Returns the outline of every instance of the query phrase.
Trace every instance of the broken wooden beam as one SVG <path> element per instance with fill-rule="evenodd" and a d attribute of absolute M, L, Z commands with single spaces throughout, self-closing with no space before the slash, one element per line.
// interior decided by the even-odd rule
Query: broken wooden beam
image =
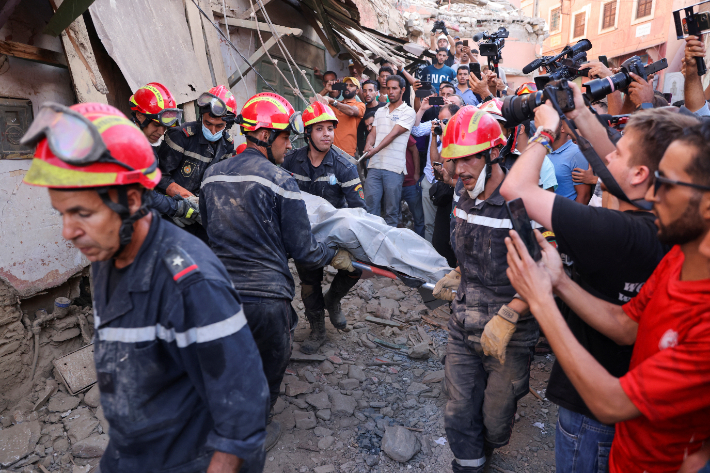
<path fill-rule="evenodd" d="M 62 53 L 20 43 L 11 41 L 0 41 L 0 53 L 5 55 L 43 64 L 64 68 L 68 68 L 68 64 L 66 59 Z"/>
<path fill-rule="evenodd" d="M 447 330 L 447 326 L 444 324 L 436 321 L 426 316 L 422 315 L 422 320 L 424 321 L 428 324 L 442 329 Z"/>
<path fill-rule="evenodd" d="M 223 18 L 219 20 L 219 24 L 226 24 L 229 26 L 251 29 L 256 30 L 257 28 L 261 31 L 272 33 L 271 26 L 266 23 L 258 22 L 251 20 L 247 20 L 228 18 L 226 20 Z M 302 35 L 303 31 L 297 28 L 293 28 L 276 25 L 273 25 L 274 30 L 280 35 L 287 35 L 291 34 L 298 37 Z"/>
<path fill-rule="evenodd" d="M 396 327 L 398 328 L 402 326 L 402 324 L 398 322 L 379 318 L 371 316 L 367 316 L 364 320 L 369 322 L 392 327 Z"/>

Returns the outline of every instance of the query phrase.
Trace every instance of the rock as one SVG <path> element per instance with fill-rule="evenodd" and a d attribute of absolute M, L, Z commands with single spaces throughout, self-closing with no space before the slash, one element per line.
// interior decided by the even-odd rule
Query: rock
<path fill-rule="evenodd" d="M 89 409 L 85 407 L 82 407 L 72 412 L 72 414 L 63 420 L 63 423 L 68 435 L 68 437 L 72 444 L 89 437 L 94 430 L 99 424 L 99 421 L 94 417 Z"/>
<path fill-rule="evenodd" d="M 286 387 L 286 395 L 291 397 L 296 396 L 300 394 L 308 393 L 312 392 L 313 388 L 311 384 L 301 381 L 291 381 Z"/>
<path fill-rule="evenodd" d="M 399 315 L 399 303 L 394 300 L 386 298 L 381 298 L 380 301 L 380 306 L 384 308 L 391 308 L 394 312 L 395 315 Z"/>
<path fill-rule="evenodd" d="M 50 398 L 57 390 L 58 386 L 56 381 L 50 379 L 48 381 L 43 394 L 39 397 L 33 408 L 34 412 L 35 411 L 39 410 Z M 0 404 L 0 412 L 4 409 Z"/>
<path fill-rule="evenodd" d="M 349 391 L 356 389 L 359 385 L 360 382 L 356 379 L 348 378 L 349 379 L 340 380 L 339 385 L 342 390 Z"/>
<path fill-rule="evenodd" d="M 325 421 L 329 421 L 331 418 L 332 413 L 330 409 L 324 409 L 322 410 L 318 410 L 316 413 L 316 417 Z"/>
<path fill-rule="evenodd" d="M 314 469 L 314 473 L 331 473 L 335 472 L 335 466 L 331 464 L 329 465 L 320 466 L 315 468 Z"/>
<path fill-rule="evenodd" d="M 363 371 L 363 367 L 356 365 L 350 365 L 349 367 L 348 376 L 353 379 L 355 379 L 361 382 L 364 381 L 367 377 Z"/>
<path fill-rule="evenodd" d="M 394 311 L 392 308 L 388 307 L 378 307 L 376 311 L 375 310 L 375 315 L 379 318 L 385 320 L 391 320 L 392 316 L 394 315 Z"/>
<path fill-rule="evenodd" d="M 407 389 L 407 393 L 410 394 L 418 395 L 424 392 L 429 391 L 433 388 L 422 383 L 414 382 L 410 384 L 410 385 Z"/>
<path fill-rule="evenodd" d="M 312 412 L 307 412 L 296 410 L 295 409 L 293 413 L 296 425 L 296 428 L 304 430 L 312 429 L 316 427 L 317 423 L 315 416 Z"/>
<path fill-rule="evenodd" d="M 94 458 L 102 456 L 109 442 L 109 436 L 105 434 L 95 434 L 72 445 L 72 456 L 80 458 Z"/>
<path fill-rule="evenodd" d="M 383 298 L 391 299 L 395 301 L 399 301 L 405 298 L 405 294 L 398 289 L 398 288 L 394 286 L 390 286 L 382 289 L 378 292 L 378 297 L 379 295 L 381 302 Z"/>
<path fill-rule="evenodd" d="M 298 398 L 291 398 L 291 403 L 300 409 L 307 410 L 308 408 L 308 403 L 304 400 L 306 399 Z"/>
<path fill-rule="evenodd" d="M 437 370 L 439 371 L 428 372 L 422 380 L 422 384 L 428 384 L 435 383 L 439 382 L 443 380 L 445 376 L 445 370 Z"/>
<path fill-rule="evenodd" d="M 330 398 L 332 405 L 331 410 L 333 414 L 340 415 L 353 415 L 354 412 L 357 406 L 357 401 L 351 396 L 344 395 L 339 393 L 331 393 Z"/>
<path fill-rule="evenodd" d="M 277 415 L 284 411 L 287 406 L 287 404 L 284 400 L 283 398 L 279 397 L 276 402 L 273 408 L 274 414 Z"/>
<path fill-rule="evenodd" d="M 41 433 L 40 423 L 37 420 L 20 424 L 0 430 L 0 466 L 7 467 L 33 452 L 39 440 Z"/>
<path fill-rule="evenodd" d="M 50 399 L 49 403 L 48 408 L 50 412 L 62 412 L 62 413 L 75 408 L 79 405 L 80 401 L 78 397 L 68 395 L 62 392 L 58 392 Z"/>
<path fill-rule="evenodd" d="M 384 407 L 386 408 L 382 408 L 380 412 L 383 416 L 388 417 L 394 417 L 394 412 L 392 408 L 390 407 Z"/>
<path fill-rule="evenodd" d="M 99 406 L 100 402 L 100 392 L 98 386 L 98 382 L 85 394 L 84 399 L 84 403 L 90 407 L 95 408 Z"/>
<path fill-rule="evenodd" d="M 425 342 L 416 345 L 409 350 L 408 354 L 410 358 L 417 359 L 428 359 L 430 355 L 429 344 Z"/>
<path fill-rule="evenodd" d="M 309 383 L 314 383 L 317 381 L 315 376 L 312 372 L 308 371 L 304 371 L 304 376 Z"/>
<path fill-rule="evenodd" d="M 62 437 L 53 442 L 53 450 L 56 452 L 61 452 L 66 451 L 69 447 L 69 443 L 67 439 L 63 437 Z"/>
<path fill-rule="evenodd" d="M 374 342 L 370 341 L 366 333 L 363 333 L 360 338 L 361 338 L 362 344 L 367 348 L 371 349 L 375 349 L 377 346 Z"/>
<path fill-rule="evenodd" d="M 343 363 L 342 359 L 335 355 L 333 355 L 328 357 L 328 360 L 332 363 L 339 365 Z"/>
<path fill-rule="evenodd" d="M 100 405 L 96 410 L 95 415 L 100 422 L 100 426 L 103 432 L 104 433 L 108 434 L 109 432 L 109 425 L 103 413 L 103 409 Z"/>
<path fill-rule="evenodd" d="M 329 374 L 334 373 L 335 369 L 333 365 L 330 361 L 326 360 L 324 360 L 319 366 L 319 370 L 324 374 Z"/>
<path fill-rule="evenodd" d="M 334 432 L 333 431 L 319 426 L 314 429 L 314 434 L 319 437 L 325 437 L 330 435 Z"/>
<path fill-rule="evenodd" d="M 413 369 L 412 372 L 415 377 L 419 377 L 423 375 L 421 374 L 424 374 L 424 370 L 423 369 L 415 368 L 417 369 Z"/>
<path fill-rule="evenodd" d="M 332 436 L 327 436 L 323 438 L 318 442 L 318 448 L 322 450 L 324 450 L 330 447 L 335 442 L 335 438 Z"/>
<path fill-rule="evenodd" d="M 306 402 L 314 407 L 319 410 L 326 409 L 331 409 L 331 403 L 326 392 L 322 392 L 314 394 L 309 394 L 305 399 Z"/>
<path fill-rule="evenodd" d="M 365 462 L 369 467 L 373 467 L 379 463 L 379 456 L 377 455 L 371 454 L 365 456 Z"/>
<path fill-rule="evenodd" d="M 91 465 L 87 465 L 83 466 L 73 465 L 72 469 L 72 473 L 88 473 L 91 469 Z"/>
<path fill-rule="evenodd" d="M 381 448 L 388 456 L 394 460 L 401 462 L 408 462 L 421 448 L 420 443 L 415 434 L 402 426 L 387 426 L 382 441 Z"/>

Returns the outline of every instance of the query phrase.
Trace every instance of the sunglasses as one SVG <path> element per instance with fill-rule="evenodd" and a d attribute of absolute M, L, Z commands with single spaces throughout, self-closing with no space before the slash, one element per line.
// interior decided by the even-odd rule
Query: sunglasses
<path fill-rule="evenodd" d="M 665 185 L 669 186 L 674 185 L 679 185 L 689 187 L 703 191 L 710 191 L 710 186 L 706 186 L 690 183 L 668 179 L 668 178 L 661 176 L 657 169 L 654 174 L 654 195 L 656 195 L 661 186 Z"/>

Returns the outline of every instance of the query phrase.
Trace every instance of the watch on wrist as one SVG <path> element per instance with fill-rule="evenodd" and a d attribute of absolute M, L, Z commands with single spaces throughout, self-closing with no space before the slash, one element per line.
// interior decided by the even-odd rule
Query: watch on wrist
<path fill-rule="evenodd" d="M 498 312 L 497 315 L 501 317 L 507 321 L 513 324 L 517 324 L 519 318 L 519 314 L 508 306 L 504 304 Z"/>
<path fill-rule="evenodd" d="M 493 100 L 494 97 L 493 94 L 489 94 L 487 97 L 483 98 L 482 103 L 489 102 L 487 101 Z"/>

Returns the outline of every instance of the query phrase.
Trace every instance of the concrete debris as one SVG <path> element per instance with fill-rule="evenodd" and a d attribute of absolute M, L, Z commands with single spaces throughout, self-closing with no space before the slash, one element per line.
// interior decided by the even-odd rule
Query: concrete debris
<path fill-rule="evenodd" d="M 352 396 L 344 395 L 333 391 L 330 395 L 332 405 L 331 409 L 332 413 L 337 415 L 352 416 L 354 412 L 357 407 L 357 402 Z"/>
<path fill-rule="evenodd" d="M 424 377 L 421 382 L 424 384 L 430 384 L 440 382 L 444 379 L 445 375 L 445 370 L 438 370 L 436 371 L 428 372 Z"/>
<path fill-rule="evenodd" d="M 81 401 L 78 397 L 68 395 L 63 392 L 58 392 L 50 399 L 49 403 L 48 408 L 50 412 L 65 412 L 73 409 L 77 407 Z"/>
<path fill-rule="evenodd" d="M 0 466 L 9 467 L 21 459 L 33 452 L 37 443 L 40 438 L 41 428 L 38 421 L 34 421 L 17 425 L 0 431 Z"/>
<path fill-rule="evenodd" d="M 98 418 L 97 420 L 88 408 L 83 407 L 73 411 L 70 416 L 66 417 L 63 421 L 64 427 L 67 432 L 68 437 L 71 443 L 73 444 L 88 437 L 96 428 L 99 424 Z"/>
<path fill-rule="evenodd" d="M 331 409 L 331 403 L 326 392 L 321 392 L 319 393 L 307 395 L 305 399 L 307 403 L 319 410 L 326 409 Z"/>
<path fill-rule="evenodd" d="M 382 440 L 382 449 L 391 459 L 401 462 L 407 462 L 422 448 L 419 441 L 414 433 L 402 426 L 388 426 Z"/>
<path fill-rule="evenodd" d="M 409 350 L 408 354 L 411 358 L 418 359 L 428 359 L 430 355 L 429 344 L 425 342 L 416 345 Z"/>
<path fill-rule="evenodd" d="M 84 403 L 90 407 L 95 408 L 99 406 L 100 400 L 100 392 L 97 384 L 96 384 L 88 390 L 84 396 Z"/>
<path fill-rule="evenodd" d="M 94 458 L 102 456 L 108 444 L 109 439 L 108 435 L 102 434 L 95 434 L 72 445 L 72 449 L 71 451 L 73 456 L 79 458 Z"/>

